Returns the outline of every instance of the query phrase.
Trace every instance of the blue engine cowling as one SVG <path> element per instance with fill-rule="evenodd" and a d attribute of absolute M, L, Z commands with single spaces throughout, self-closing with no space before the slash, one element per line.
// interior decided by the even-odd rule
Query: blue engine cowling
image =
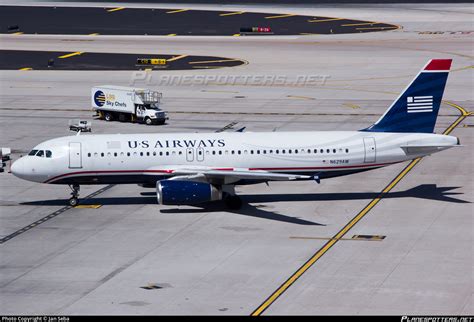
<path fill-rule="evenodd" d="M 210 201 L 221 200 L 222 198 L 222 191 L 214 186 L 208 183 L 188 181 L 170 180 L 161 180 L 156 183 L 157 195 L 157 200 L 159 204 L 168 205 L 188 205 L 197 204 Z"/>

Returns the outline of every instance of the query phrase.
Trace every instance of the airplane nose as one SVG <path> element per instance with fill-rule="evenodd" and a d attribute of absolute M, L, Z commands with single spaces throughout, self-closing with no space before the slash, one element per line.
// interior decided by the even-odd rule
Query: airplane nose
<path fill-rule="evenodd" d="M 23 178 L 25 174 L 25 162 L 23 158 L 20 158 L 20 159 L 16 161 L 12 164 L 11 169 L 12 174 L 16 176 L 16 177 Z"/>

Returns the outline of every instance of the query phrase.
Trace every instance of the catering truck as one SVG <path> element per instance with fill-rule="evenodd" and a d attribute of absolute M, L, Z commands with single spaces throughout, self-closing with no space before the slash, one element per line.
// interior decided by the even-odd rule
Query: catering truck
<path fill-rule="evenodd" d="M 144 89 L 135 88 L 110 85 L 94 86 L 91 92 L 91 101 L 93 109 L 97 112 L 99 118 L 108 121 L 116 120 L 121 121 L 142 122 L 148 125 L 155 124 L 164 124 L 168 118 L 165 112 L 159 108 L 162 95 L 160 92 Z"/>

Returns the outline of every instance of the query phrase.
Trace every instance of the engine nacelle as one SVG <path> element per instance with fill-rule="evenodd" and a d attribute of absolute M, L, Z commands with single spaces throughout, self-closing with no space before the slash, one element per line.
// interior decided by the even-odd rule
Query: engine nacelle
<path fill-rule="evenodd" d="M 157 195 L 157 200 L 159 204 L 168 205 L 188 205 L 197 204 L 210 201 L 221 200 L 222 198 L 222 190 L 210 184 L 206 183 L 189 181 L 169 180 L 161 180 L 156 183 Z"/>

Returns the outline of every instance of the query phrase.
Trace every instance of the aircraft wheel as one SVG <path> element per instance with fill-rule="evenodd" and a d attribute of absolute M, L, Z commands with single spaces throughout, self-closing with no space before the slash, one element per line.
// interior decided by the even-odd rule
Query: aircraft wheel
<path fill-rule="evenodd" d="M 77 206 L 79 202 L 78 198 L 73 197 L 69 199 L 69 204 L 72 208 L 73 207 Z"/>

